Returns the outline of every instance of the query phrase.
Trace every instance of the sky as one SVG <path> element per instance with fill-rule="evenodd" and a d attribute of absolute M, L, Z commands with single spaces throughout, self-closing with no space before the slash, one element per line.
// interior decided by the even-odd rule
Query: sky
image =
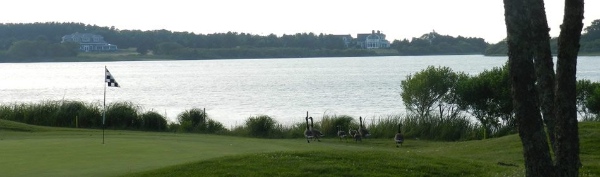
<path fill-rule="evenodd" d="M 0 23 L 68 22 L 78 22 L 86 24 L 110 27 L 114 27 L 121 30 L 157 30 L 162 29 L 181 32 L 193 32 L 197 34 L 206 34 L 232 32 L 266 35 L 273 34 L 277 35 L 302 33 L 329 34 L 348 34 L 356 37 L 356 33 L 369 33 L 373 30 L 385 33 L 389 41 L 407 39 L 411 39 L 433 31 L 443 35 L 484 38 L 487 43 L 497 43 L 506 37 L 503 4 L 502 0 L 209 0 L 148 0 L 144 1 L 132 0 L 112 0 L 92 1 L 70 0 L 4 0 L 0 14 Z M 545 0 L 545 4 L 551 37 L 559 36 L 559 25 L 563 22 L 564 0 Z M 586 0 L 584 27 L 589 26 L 593 20 L 600 19 L 600 0 Z"/>

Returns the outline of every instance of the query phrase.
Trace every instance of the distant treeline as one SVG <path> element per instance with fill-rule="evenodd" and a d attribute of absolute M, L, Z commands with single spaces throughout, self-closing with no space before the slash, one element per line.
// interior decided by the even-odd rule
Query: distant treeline
<path fill-rule="evenodd" d="M 581 37 L 580 44 L 580 48 L 579 53 L 581 54 L 596 55 L 600 55 L 600 19 L 598 19 L 593 21 L 591 25 L 585 28 L 584 27 L 584 32 Z M 508 47 L 505 39 L 504 40 L 492 45 L 488 47 L 484 54 L 488 56 L 503 56 L 507 55 L 508 51 Z M 551 50 L 553 54 L 557 55 L 558 43 L 558 38 L 554 38 L 550 39 Z"/>
<path fill-rule="evenodd" d="M 470 37 L 466 38 L 461 36 L 455 37 L 444 35 L 439 34 L 434 31 L 430 33 L 425 34 L 418 38 L 413 38 L 409 41 L 408 39 L 401 40 L 395 40 L 391 45 L 391 47 L 399 52 L 399 55 L 450 55 L 473 54 L 483 54 L 483 53 L 489 45 L 484 39 L 480 38 L 472 38 Z"/>
<path fill-rule="evenodd" d="M 234 32 L 207 34 L 198 34 L 186 32 L 175 32 L 164 30 L 143 31 L 139 30 L 120 30 L 113 27 L 102 27 L 94 25 L 88 25 L 81 23 L 60 23 L 51 22 L 47 23 L 7 24 L 0 24 L 0 52 L 0 59 L 11 59 L 55 57 L 70 57 L 77 56 L 70 51 L 77 51 L 78 46 L 68 45 L 64 46 L 66 52 L 53 52 L 62 40 L 62 36 L 78 32 L 102 35 L 107 42 L 117 45 L 120 49 L 135 48 L 138 53 L 145 55 L 151 52 L 157 55 L 162 55 L 178 59 L 211 59 L 234 58 L 278 58 L 301 57 L 316 57 L 357 56 L 378 55 L 374 52 L 347 46 L 341 38 L 333 35 L 306 33 L 300 33 L 292 35 L 284 35 L 280 37 L 273 34 L 265 36 Z"/>
<path fill-rule="evenodd" d="M 406 39 L 401 41 L 395 39 L 391 47 L 399 52 L 380 54 L 372 50 L 362 49 L 356 40 L 345 44 L 340 36 L 327 34 L 301 33 L 290 35 L 285 34 L 281 36 L 271 34 L 264 36 L 246 33 L 231 32 L 208 34 L 198 34 L 187 32 L 174 32 L 166 30 L 152 30 L 148 31 L 134 30 L 120 30 L 114 27 L 104 27 L 80 23 L 68 23 L 48 22 L 46 23 L 36 23 L 0 24 L 0 61 L 12 61 L 26 58 L 71 57 L 78 55 L 71 51 L 77 51 L 76 45 L 57 45 L 62 41 L 62 36 L 75 33 L 89 33 L 101 35 L 107 42 L 117 45 L 120 49 L 135 48 L 140 55 L 145 55 L 150 53 L 177 59 L 211 59 L 234 58 L 279 58 L 302 57 L 339 57 L 362 56 L 391 55 L 433 55 L 456 54 L 483 54 L 488 44 L 481 38 L 452 37 L 438 34 L 434 32 L 425 34 L 420 38 L 413 38 L 410 42 Z M 54 52 L 57 46 L 61 46 L 64 50 Z M 28 45 L 16 45 L 24 42 Z"/>
<path fill-rule="evenodd" d="M 175 32 L 163 29 L 146 31 L 138 30 L 121 30 L 114 27 L 104 27 L 80 23 L 69 23 L 48 22 L 44 23 L 14 23 L 0 24 L 0 62 L 33 61 L 59 57 L 76 57 L 80 51 L 77 44 L 61 44 L 62 36 L 75 33 L 89 33 L 101 35 L 108 42 L 116 45 L 121 49 L 135 48 L 140 55 L 154 54 L 174 59 L 215 59 L 238 58 L 281 58 L 314 57 L 343 57 L 389 55 L 458 55 L 467 54 L 506 55 L 507 51 L 506 42 L 502 41 L 496 44 L 488 44 L 483 38 L 465 37 L 460 36 L 456 37 L 439 34 L 434 31 L 413 39 L 394 40 L 390 46 L 390 50 L 398 51 L 381 53 L 371 50 L 361 48 L 355 40 L 345 44 L 340 36 L 328 34 L 302 33 L 278 36 L 274 34 L 262 35 L 235 32 L 204 34 L 197 34 L 189 32 Z M 581 53 L 600 53 L 600 20 L 595 20 L 590 26 L 586 27 L 581 39 Z M 556 37 L 550 41 L 554 51 L 556 47 Z"/>

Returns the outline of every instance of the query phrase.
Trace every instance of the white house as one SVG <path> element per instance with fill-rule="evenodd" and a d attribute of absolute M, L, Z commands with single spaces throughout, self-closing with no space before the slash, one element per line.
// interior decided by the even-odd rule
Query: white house
<path fill-rule="evenodd" d="M 81 51 L 90 52 L 95 52 L 114 51 L 118 50 L 117 45 L 110 44 L 105 41 L 103 36 L 94 34 L 86 33 L 75 33 L 70 35 L 66 35 L 62 37 L 62 42 L 75 42 L 80 44 L 80 49 Z"/>
<path fill-rule="evenodd" d="M 379 31 L 375 32 L 373 29 L 372 33 L 369 33 L 357 34 L 357 44 L 361 46 L 361 48 L 371 49 L 388 48 L 390 47 L 390 42 L 384 38 L 387 36 Z"/>

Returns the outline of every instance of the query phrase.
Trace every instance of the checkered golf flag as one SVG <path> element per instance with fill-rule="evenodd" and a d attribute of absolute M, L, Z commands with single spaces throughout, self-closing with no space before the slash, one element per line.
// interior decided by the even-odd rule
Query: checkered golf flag
<path fill-rule="evenodd" d="M 109 84 L 107 85 L 110 87 L 119 87 L 119 85 L 112 75 L 111 74 L 108 69 L 105 68 L 106 72 L 105 70 L 105 82 Z"/>

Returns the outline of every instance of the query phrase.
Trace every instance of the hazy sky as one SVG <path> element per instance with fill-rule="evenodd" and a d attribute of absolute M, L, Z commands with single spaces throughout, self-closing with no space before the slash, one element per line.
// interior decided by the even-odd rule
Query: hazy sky
<path fill-rule="evenodd" d="M 307 32 L 330 34 L 349 34 L 355 37 L 357 33 L 369 33 L 373 30 L 379 30 L 387 35 L 388 40 L 418 37 L 433 30 L 444 35 L 484 38 L 487 42 L 495 43 L 505 38 L 506 33 L 502 0 L 292 0 L 203 0 L 199 1 L 189 0 L 148 0 L 144 1 L 132 0 L 110 0 L 92 1 L 70 0 L 4 0 L 0 14 L 0 23 L 63 22 L 78 22 L 101 26 L 113 26 L 119 29 L 129 29 L 150 30 L 163 29 L 174 31 L 183 31 L 206 34 L 228 32 L 241 32 L 260 35 L 267 35 L 272 33 L 277 35 Z M 556 37 L 559 33 L 559 25 L 562 23 L 564 0 L 545 0 L 548 19 L 551 30 L 551 36 Z M 589 26 L 593 20 L 600 19 L 600 0 L 586 0 L 584 26 Z"/>

